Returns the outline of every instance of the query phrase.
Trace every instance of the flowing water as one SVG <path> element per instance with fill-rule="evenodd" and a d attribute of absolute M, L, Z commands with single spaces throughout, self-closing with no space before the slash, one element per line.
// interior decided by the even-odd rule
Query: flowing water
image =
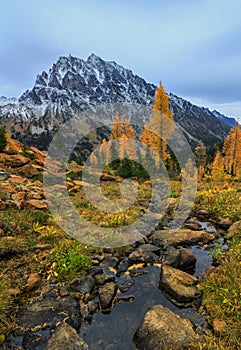
<path fill-rule="evenodd" d="M 135 332 L 142 322 L 144 316 L 148 309 L 153 306 L 159 304 L 170 309 L 184 318 L 189 318 L 195 324 L 200 326 L 204 325 L 205 321 L 204 317 L 199 314 L 192 308 L 179 308 L 170 301 L 158 287 L 160 278 L 160 267 L 156 266 L 149 266 L 144 269 L 143 274 L 133 277 L 134 283 L 126 293 L 121 293 L 117 294 L 117 299 L 119 296 L 119 301 L 109 313 L 97 312 L 90 323 L 83 322 L 81 326 L 79 334 L 85 341 L 89 345 L 89 349 L 94 350 L 135 350 L 132 340 Z M 196 262 L 195 277 L 212 265 L 212 254 L 207 247 L 199 246 L 193 246 L 188 249 L 196 256 Z M 215 228 L 208 223 L 200 222 L 202 228 L 209 232 L 214 232 Z M 12 338 L 13 343 L 15 343 L 17 349 L 21 349 L 22 336 Z M 116 278 L 118 284 L 123 279 L 123 275 Z M 42 350 L 44 346 L 40 345 L 34 350 Z M 84 307 L 82 311 L 83 316 L 87 315 Z M 120 301 L 124 296 L 128 301 Z M 47 339 L 50 336 L 46 334 Z M 13 349 L 11 346 L 9 349 Z"/>
<path fill-rule="evenodd" d="M 154 305 L 160 304 L 170 309 L 183 317 L 191 319 L 195 324 L 200 325 L 204 324 L 205 319 L 191 308 L 179 308 L 166 298 L 162 291 L 158 288 L 160 277 L 160 268 L 155 266 L 145 267 L 146 273 L 133 278 L 135 282 L 125 294 L 134 297 L 133 302 L 123 302 L 116 304 L 109 314 L 105 314 L 100 312 L 94 315 L 93 321 L 89 324 L 83 323 L 80 330 L 80 334 L 89 346 L 91 350 L 131 350 L 135 349 L 132 340 L 135 332 L 140 325 L 147 310 Z M 199 274 L 212 264 L 212 258 L 210 252 L 201 247 L 196 246 L 189 249 L 193 252 L 197 259 L 195 275 Z"/>

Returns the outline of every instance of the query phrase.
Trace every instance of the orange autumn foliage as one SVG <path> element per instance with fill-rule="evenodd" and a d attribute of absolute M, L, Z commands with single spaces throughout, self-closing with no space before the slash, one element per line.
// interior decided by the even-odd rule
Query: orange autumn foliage
<path fill-rule="evenodd" d="M 156 91 L 155 96 L 154 103 L 152 107 L 152 112 L 149 123 L 146 124 L 140 138 L 143 145 L 149 147 L 150 151 L 153 157 L 157 166 L 160 161 L 160 157 L 164 162 L 169 156 L 167 150 L 167 144 L 165 140 L 171 137 L 173 130 L 174 124 L 165 122 L 167 117 L 173 122 L 173 115 L 169 108 L 169 98 L 161 82 Z"/>

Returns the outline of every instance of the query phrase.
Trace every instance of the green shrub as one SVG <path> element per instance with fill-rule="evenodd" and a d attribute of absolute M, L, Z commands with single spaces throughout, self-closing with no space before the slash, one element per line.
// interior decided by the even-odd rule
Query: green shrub
<path fill-rule="evenodd" d="M 86 249 L 78 242 L 76 241 L 74 242 L 65 242 L 60 245 L 55 247 L 52 253 L 53 259 L 54 261 L 49 272 L 49 277 L 54 276 L 61 280 L 64 279 L 72 279 L 78 275 L 83 275 L 86 269 L 89 269 L 91 266 L 91 260 L 87 253 Z"/>

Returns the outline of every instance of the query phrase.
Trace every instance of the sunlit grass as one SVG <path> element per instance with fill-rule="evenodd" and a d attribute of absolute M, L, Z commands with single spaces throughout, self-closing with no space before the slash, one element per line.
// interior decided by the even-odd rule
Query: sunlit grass
<path fill-rule="evenodd" d="M 221 251 L 221 247 L 216 247 L 215 258 L 219 261 L 219 265 L 213 273 L 208 276 L 207 280 L 199 286 L 203 294 L 202 303 L 208 314 L 209 322 L 212 326 L 213 320 L 218 319 L 225 322 L 226 325 L 221 335 L 217 336 L 213 335 L 206 337 L 206 341 L 198 348 L 205 350 L 213 349 L 218 350 L 235 350 L 240 348 L 241 340 L 241 231 L 237 230 L 236 234 L 228 243 L 229 248 L 226 253 Z M 214 216 L 219 215 L 227 217 L 234 221 L 241 218 L 241 206 L 240 183 L 231 181 L 223 183 L 206 183 L 204 182 L 199 185 L 199 191 L 196 204 L 196 207 L 204 209 Z"/>
<path fill-rule="evenodd" d="M 231 182 L 227 183 L 207 183 L 203 182 L 199 187 L 198 194 L 196 200 L 196 208 L 207 210 L 211 215 L 219 215 L 228 217 L 233 220 L 238 220 L 241 216 L 241 202 L 240 183 Z"/>
<path fill-rule="evenodd" d="M 144 182 L 139 184 L 137 197 L 132 206 L 120 212 L 107 213 L 96 207 L 89 201 L 82 188 L 74 195 L 71 199 L 81 215 L 83 215 L 87 220 L 93 224 L 103 227 L 122 227 L 134 223 L 138 218 L 146 210 L 143 206 L 143 202 L 146 202 L 148 208 L 148 203 L 151 198 L 152 192 L 151 182 Z M 125 200 L 121 195 L 119 183 L 113 181 L 111 182 L 105 182 L 101 183 L 101 189 L 104 196 L 111 201 L 119 200 L 122 198 L 124 204 Z"/>

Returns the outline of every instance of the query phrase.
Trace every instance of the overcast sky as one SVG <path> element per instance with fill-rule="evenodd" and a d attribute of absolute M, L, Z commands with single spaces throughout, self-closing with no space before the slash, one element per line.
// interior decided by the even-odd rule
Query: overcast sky
<path fill-rule="evenodd" d="M 0 59 L 0 96 L 19 97 L 23 91 L 33 86 L 36 75 L 44 70 L 48 70 L 59 56 L 70 54 L 85 59 L 93 52 L 106 60 L 113 60 L 153 83 L 157 84 L 161 79 L 167 90 L 198 104 L 218 109 L 230 116 L 241 117 L 241 0 L 87 0 L 43 0 L 39 1 L 27 0 L 1 0 L 0 43 L 1 50 Z"/>

